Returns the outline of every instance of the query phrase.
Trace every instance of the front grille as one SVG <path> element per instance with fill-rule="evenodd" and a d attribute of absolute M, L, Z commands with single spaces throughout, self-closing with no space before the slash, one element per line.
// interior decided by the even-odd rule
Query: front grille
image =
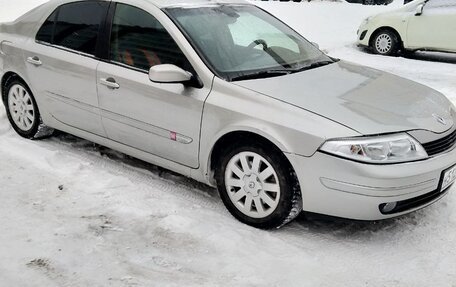
<path fill-rule="evenodd" d="M 435 141 L 423 144 L 422 145 L 428 154 L 430 156 L 431 156 L 442 153 L 451 149 L 455 145 L 456 141 L 456 130 L 450 134 L 442 138 Z"/>

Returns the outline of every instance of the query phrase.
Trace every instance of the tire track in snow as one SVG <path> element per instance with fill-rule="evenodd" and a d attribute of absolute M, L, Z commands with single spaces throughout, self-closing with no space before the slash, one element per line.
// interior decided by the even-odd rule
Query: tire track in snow
<path fill-rule="evenodd" d="M 78 138 L 67 134 L 61 134 L 49 139 L 38 141 L 28 141 L 15 135 L 8 136 L 0 135 L 0 139 L 1 147 L 22 158 L 26 161 L 34 160 L 34 163 L 39 165 L 53 172 L 61 172 L 64 176 L 68 175 L 68 171 L 77 173 L 84 169 L 89 168 L 93 170 L 106 172 L 111 175 L 123 177 L 135 184 L 149 186 L 147 193 L 152 193 L 156 190 L 187 200 L 191 203 L 223 213 L 228 214 L 225 210 L 216 190 L 197 182 L 193 180 L 156 166 L 127 156 L 123 154 Z M 30 152 L 42 155 L 37 159 L 42 162 L 36 162 L 36 159 L 16 151 L 17 147 Z"/>

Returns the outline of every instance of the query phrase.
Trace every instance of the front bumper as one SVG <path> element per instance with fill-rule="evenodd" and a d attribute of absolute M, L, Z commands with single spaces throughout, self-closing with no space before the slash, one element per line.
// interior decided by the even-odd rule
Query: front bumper
<path fill-rule="evenodd" d="M 440 182 L 443 172 L 456 164 L 456 148 L 448 153 L 422 161 L 401 164 L 387 165 L 372 165 L 355 162 L 319 152 L 315 153 L 312 157 L 304 157 L 290 154 L 286 155 L 295 168 L 301 187 L 303 202 L 303 207 L 305 211 L 338 217 L 359 220 L 380 220 L 399 216 L 420 209 L 437 201 L 450 190 L 440 191 Z M 380 208 L 387 203 L 398 203 L 397 208 L 390 213 L 381 213 Z"/>
<path fill-rule="evenodd" d="M 367 28 L 363 28 L 363 26 L 357 33 L 357 42 L 358 46 L 367 47 L 371 46 L 370 45 L 370 38 L 372 33 Z"/>
<path fill-rule="evenodd" d="M 367 47 L 371 46 L 370 45 L 370 40 L 375 30 L 376 26 L 372 23 L 372 19 L 368 20 L 370 21 L 364 21 L 360 26 L 357 32 L 357 42 L 358 46 Z"/>

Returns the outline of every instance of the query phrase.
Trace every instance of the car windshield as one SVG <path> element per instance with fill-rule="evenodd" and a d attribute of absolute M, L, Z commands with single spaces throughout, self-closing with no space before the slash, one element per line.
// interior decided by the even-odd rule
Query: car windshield
<path fill-rule="evenodd" d="M 219 76 L 230 81 L 270 77 L 293 73 L 333 63 L 335 61 L 327 56 L 303 37 L 274 17 L 257 7 L 250 5 L 218 5 L 194 8 L 166 8 L 167 13 L 181 29 L 206 63 Z"/>

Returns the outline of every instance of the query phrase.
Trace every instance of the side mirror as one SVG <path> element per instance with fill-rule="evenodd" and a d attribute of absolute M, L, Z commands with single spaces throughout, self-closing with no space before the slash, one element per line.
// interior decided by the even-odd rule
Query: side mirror
<path fill-rule="evenodd" d="M 161 83 L 185 83 L 191 81 L 193 76 L 191 73 L 184 70 L 174 65 L 168 64 L 164 64 L 160 65 L 156 65 L 149 69 L 149 78 L 152 82 Z"/>
<path fill-rule="evenodd" d="M 419 4 L 421 5 L 418 5 L 415 12 L 415 16 L 421 16 L 423 13 L 424 8 L 424 4 Z"/>
<path fill-rule="evenodd" d="M 318 49 L 320 49 L 320 48 L 319 44 L 315 43 L 316 42 L 311 42 L 312 45 Z"/>

